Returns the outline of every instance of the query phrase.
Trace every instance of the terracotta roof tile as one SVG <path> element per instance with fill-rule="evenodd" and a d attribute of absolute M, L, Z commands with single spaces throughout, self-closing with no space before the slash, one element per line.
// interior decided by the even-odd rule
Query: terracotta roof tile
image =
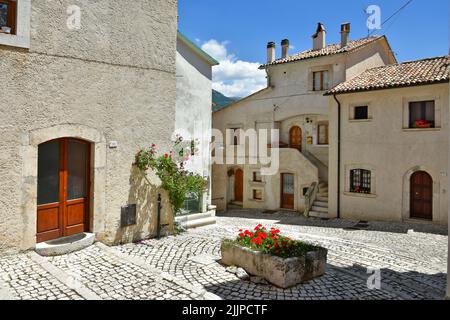
<path fill-rule="evenodd" d="M 287 57 L 283 59 L 278 59 L 271 63 L 265 64 L 260 66 L 260 70 L 268 66 L 281 64 L 303 60 L 325 56 L 349 52 L 362 47 L 374 41 L 384 37 L 385 36 L 378 36 L 376 37 L 372 37 L 364 38 L 356 40 L 349 41 L 345 47 L 342 47 L 340 43 L 338 44 L 331 44 L 326 46 L 322 49 L 318 50 L 312 50 L 312 49 L 295 54 Z"/>
<path fill-rule="evenodd" d="M 351 92 L 375 90 L 399 87 L 422 85 L 434 83 L 449 82 L 449 56 L 442 56 L 407 62 L 379 67 L 367 70 L 354 78 L 340 84 L 328 91 L 326 95 Z"/>

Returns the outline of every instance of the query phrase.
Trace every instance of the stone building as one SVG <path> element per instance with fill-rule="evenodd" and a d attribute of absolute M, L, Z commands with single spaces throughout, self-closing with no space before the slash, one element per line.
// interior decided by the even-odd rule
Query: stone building
<path fill-rule="evenodd" d="M 330 96 L 330 130 L 329 217 L 339 217 L 348 219 L 396 221 L 428 221 L 440 224 L 446 224 L 448 220 L 449 104 L 449 79 L 448 68 L 449 60 L 446 56 L 402 63 L 370 69 L 356 77 L 338 85 L 326 93 Z"/>
<path fill-rule="evenodd" d="M 170 206 L 164 193 L 157 188 L 157 180 L 150 186 L 133 166 L 134 156 L 139 149 L 153 143 L 164 148 L 169 147 L 175 123 L 177 8 L 177 0 L 125 0 L 121 1 L 101 0 L 94 1 L 82 0 L 74 2 L 67 0 L 0 0 L 3 18 L 0 36 L 0 136 L 0 240 L 13 249 L 33 249 L 37 243 L 83 232 L 93 232 L 98 239 L 108 243 L 116 243 L 138 239 L 154 234 L 156 227 L 156 204 L 158 192 L 163 193 L 162 224 L 171 224 Z"/>
<path fill-rule="evenodd" d="M 218 62 L 178 31 L 177 42 L 176 71 L 177 75 L 177 89 L 175 131 L 188 141 L 194 142 L 196 148 L 186 165 L 186 169 L 203 176 L 209 180 L 208 190 L 199 199 L 197 195 L 191 195 L 187 198 L 183 214 L 175 218 L 185 227 L 195 227 L 215 223 L 215 210 L 211 203 L 211 150 L 210 145 L 211 137 L 212 115 L 211 109 L 212 101 L 212 67 L 218 65 Z"/>
<path fill-rule="evenodd" d="M 251 129 L 258 131 L 262 129 L 279 129 L 279 141 L 271 141 L 270 146 L 279 145 L 279 169 L 275 175 L 261 175 L 262 164 L 250 164 L 248 156 L 244 163 L 213 164 L 213 202 L 221 211 L 231 205 L 268 210 L 288 209 L 302 212 L 310 207 L 309 203 L 316 199 L 310 215 L 327 216 L 329 151 L 329 97 L 323 96 L 327 90 L 354 77 L 370 68 L 397 63 L 385 36 L 349 40 L 350 24 L 342 24 L 341 29 L 341 42 L 336 44 L 326 44 L 326 29 L 320 22 L 313 37 L 312 49 L 289 55 L 289 40 L 281 41 L 281 57 L 276 60 L 274 43 L 270 42 L 267 47 L 267 63 L 260 67 L 267 72 L 268 83 L 267 88 L 213 113 L 213 128 L 218 129 L 226 136 L 226 130 L 236 131 Z M 246 137 L 236 134 L 236 138 L 229 138 L 225 143 L 227 150 L 245 148 Z"/>

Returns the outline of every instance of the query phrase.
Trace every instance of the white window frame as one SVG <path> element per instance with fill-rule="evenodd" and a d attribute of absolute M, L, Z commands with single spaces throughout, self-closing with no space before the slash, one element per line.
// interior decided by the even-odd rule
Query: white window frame
<path fill-rule="evenodd" d="M 8 34 L 0 33 L 0 45 L 16 47 L 25 48 L 30 49 L 30 32 L 31 0 L 17 0 L 17 6 L 16 29 L 16 34 Z"/>

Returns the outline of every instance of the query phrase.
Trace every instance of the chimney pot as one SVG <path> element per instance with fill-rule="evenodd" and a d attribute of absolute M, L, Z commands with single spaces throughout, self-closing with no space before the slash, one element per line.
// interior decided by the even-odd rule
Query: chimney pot
<path fill-rule="evenodd" d="M 347 46 L 348 43 L 351 26 L 351 24 L 349 23 L 345 23 L 341 25 L 341 47 L 343 47 Z"/>
<path fill-rule="evenodd" d="M 284 39 L 281 41 L 282 53 L 282 57 L 283 59 L 288 57 L 289 55 L 289 41 L 288 39 Z"/>
<path fill-rule="evenodd" d="M 313 38 L 313 50 L 319 50 L 323 49 L 326 45 L 326 32 L 325 28 L 323 24 L 319 22 L 317 28 L 316 33 L 312 36 Z"/>
<path fill-rule="evenodd" d="M 275 61 L 275 48 L 276 50 L 275 42 L 268 42 L 267 47 L 267 63 L 271 63 Z"/>

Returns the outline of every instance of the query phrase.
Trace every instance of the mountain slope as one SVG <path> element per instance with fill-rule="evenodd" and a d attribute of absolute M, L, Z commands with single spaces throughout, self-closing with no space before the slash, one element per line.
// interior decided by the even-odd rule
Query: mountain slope
<path fill-rule="evenodd" d="M 212 111 L 215 112 L 225 107 L 230 104 L 239 100 L 241 99 L 235 97 L 233 98 L 224 96 L 223 94 L 213 89 L 212 96 Z"/>

